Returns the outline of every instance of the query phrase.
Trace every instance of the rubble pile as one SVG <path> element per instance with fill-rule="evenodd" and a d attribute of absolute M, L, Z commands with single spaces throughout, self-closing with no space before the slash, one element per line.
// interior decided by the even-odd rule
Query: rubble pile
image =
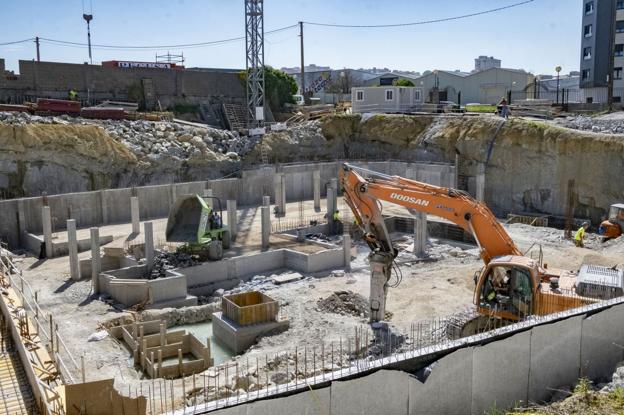
<path fill-rule="evenodd" d="M 369 313 L 369 305 L 367 300 L 362 295 L 348 291 L 336 291 L 328 297 L 323 299 L 319 299 L 317 303 L 317 310 L 344 315 L 350 315 L 360 317 L 368 317 Z"/>
<path fill-rule="evenodd" d="M 148 157 L 157 159 L 163 156 L 167 156 L 181 160 L 209 155 L 211 153 L 220 153 L 231 159 L 236 160 L 250 152 L 257 143 L 259 139 L 255 137 L 240 136 L 238 133 L 209 127 L 195 127 L 174 122 L 162 121 L 155 122 L 140 120 L 96 120 L 64 115 L 47 117 L 32 115 L 20 112 L 0 112 L 0 122 L 12 125 L 37 124 L 60 124 L 99 125 L 113 138 L 126 146 L 138 157 Z"/>
<path fill-rule="evenodd" d="M 609 134 L 624 134 L 624 119 L 599 119 L 580 115 L 575 117 L 567 117 L 566 119 L 559 122 L 562 126 L 573 129 Z"/>
<path fill-rule="evenodd" d="M 189 254 L 181 252 L 162 252 L 155 255 L 153 267 L 151 272 L 148 276 L 148 279 L 154 279 L 166 277 L 166 271 L 178 268 L 184 268 L 201 264 L 201 262 L 193 256 Z"/>

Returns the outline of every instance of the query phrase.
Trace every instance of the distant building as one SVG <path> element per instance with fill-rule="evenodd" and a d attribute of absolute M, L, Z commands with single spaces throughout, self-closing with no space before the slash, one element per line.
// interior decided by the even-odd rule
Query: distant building
<path fill-rule="evenodd" d="M 489 57 L 484 55 L 482 55 L 475 59 L 475 66 L 474 71 L 476 72 L 494 68 L 501 68 L 501 60 L 496 59 L 492 56 Z"/>
<path fill-rule="evenodd" d="M 583 0 L 580 57 L 580 86 L 584 91 L 588 103 L 595 103 L 606 102 L 610 67 L 613 63 L 614 97 L 614 102 L 622 102 L 622 95 L 624 95 L 624 78 L 622 78 L 622 69 L 624 65 L 624 1 L 616 0 Z M 614 41 L 614 56 L 611 56 L 611 48 Z"/>
<path fill-rule="evenodd" d="M 326 66 L 318 66 L 314 64 L 310 64 L 305 66 L 305 72 L 311 72 L 330 71 L 332 67 Z M 286 73 L 291 74 L 296 74 L 301 72 L 301 68 L 297 66 L 298 67 L 282 67 L 280 70 Z"/>

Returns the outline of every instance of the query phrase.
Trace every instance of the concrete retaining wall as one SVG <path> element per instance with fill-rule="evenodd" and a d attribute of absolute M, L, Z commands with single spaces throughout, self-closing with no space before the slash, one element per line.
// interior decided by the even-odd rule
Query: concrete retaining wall
<path fill-rule="evenodd" d="M 384 366 L 358 375 L 344 374 L 351 380 L 325 382 L 301 392 L 284 397 L 278 397 L 211 412 L 215 414 L 256 414 L 319 413 L 336 415 L 385 413 L 390 414 L 442 414 L 459 415 L 482 414 L 496 408 L 500 410 L 532 402 L 541 403 L 550 400 L 555 389 L 570 387 L 583 375 L 596 382 L 609 381 L 617 365 L 624 359 L 624 350 L 620 345 L 624 344 L 624 297 L 611 302 L 547 317 L 532 323 L 523 323 L 476 336 L 449 343 L 446 347 L 433 348 L 425 354 L 415 356 L 408 354 L 385 359 Z M 307 400 L 312 394 L 315 404 L 304 408 L 296 405 Z"/>
<path fill-rule="evenodd" d="M 215 197 L 220 198 L 225 210 L 225 201 L 229 199 L 237 200 L 238 206 L 262 205 L 263 194 L 270 195 L 274 201 L 274 188 L 273 184 L 276 168 L 272 166 L 243 171 L 241 178 L 232 178 L 164 185 L 147 186 L 134 188 L 139 201 L 141 220 L 166 217 L 172 204 L 178 196 L 190 193 L 202 194 L 204 188 L 211 188 Z M 67 219 L 75 219 L 78 228 L 83 228 L 108 224 L 130 222 L 130 198 L 134 189 L 123 188 L 88 192 L 62 194 L 48 196 L 48 201 L 51 211 L 53 232 L 65 229 Z M 7 241 L 12 249 L 25 245 L 24 238 L 20 242 L 20 233 L 27 231 L 34 234 L 42 234 L 42 220 L 41 209 L 43 205 L 43 197 L 31 197 L 0 201 L 0 241 Z M 328 162 L 291 165 L 283 165 L 278 168 L 285 174 L 287 202 L 313 199 L 312 179 L 313 171 L 319 168 L 321 175 L 321 194 L 326 195 L 326 184 L 333 178 L 337 178 L 342 162 Z M 423 179 L 434 185 L 455 186 L 455 167 L 447 164 L 410 163 L 390 161 L 386 162 L 354 163 L 383 173 Z M 23 218 L 24 229 L 20 229 L 19 217 Z"/>

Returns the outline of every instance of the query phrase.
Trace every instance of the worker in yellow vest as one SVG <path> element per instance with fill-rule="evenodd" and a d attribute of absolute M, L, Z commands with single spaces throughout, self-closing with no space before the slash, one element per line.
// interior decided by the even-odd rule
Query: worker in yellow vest
<path fill-rule="evenodd" d="M 584 243 L 583 243 L 585 232 L 589 227 L 589 223 L 587 222 L 583 222 L 582 226 L 576 231 L 574 238 L 574 242 L 577 247 L 584 247 Z"/>

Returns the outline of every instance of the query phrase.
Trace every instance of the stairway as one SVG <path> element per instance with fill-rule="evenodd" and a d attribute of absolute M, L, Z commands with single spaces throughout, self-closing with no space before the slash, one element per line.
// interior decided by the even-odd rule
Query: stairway
<path fill-rule="evenodd" d="M 227 124 L 232 131 L 236 130 L 240 130 L 246 128 L 247 122 L 247 110 L 245 106 L 240 104 L 228 104 L 224 103 L 223 108 Z"/>

